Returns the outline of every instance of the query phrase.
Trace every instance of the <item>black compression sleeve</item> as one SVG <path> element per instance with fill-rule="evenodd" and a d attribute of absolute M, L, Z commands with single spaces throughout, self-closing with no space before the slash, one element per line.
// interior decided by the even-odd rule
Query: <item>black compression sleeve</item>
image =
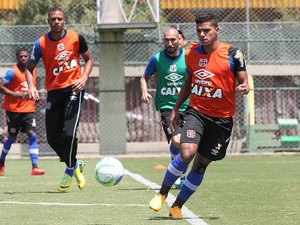
<path fill-rule="evenodd" d="M 88 49 L 88 48 L 85 38 L 80 34 L 78 34 L 79 42 L 79 53 L 85 53 Z"/>

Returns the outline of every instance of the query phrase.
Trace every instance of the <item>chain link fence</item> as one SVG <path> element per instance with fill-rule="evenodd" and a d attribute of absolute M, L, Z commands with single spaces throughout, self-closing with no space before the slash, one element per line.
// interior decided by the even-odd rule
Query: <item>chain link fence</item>
<path fill-rule="evenodd" d="M 293 123 L 294 120 L 278 121 L 279 118 L 299 120 L 299 105 L 300 93 L 299 89 L 300 81 L 299 59 L 300 41 L 299 34 L 300 30 L 299 15 L 300 1 L 286 1 L 276 4 L 272 1 L 237 0 L 233 1 L 190 0 L 182 1 L 160 0 L 160 15 L 161 21 L 155 29 L 129 29 L 124 31 L 124 41 L 113 44 L 125 49 L 123 55 L 115 55 L 116 59 L 124 61 L 124 95 L 126 111 L 126 137 L 127 143 L 143 143 L 147 145 L 153 143 L 166 143 L 160 120 L 159 113 L 155 111 L 153 104 L 147 105 L 141 103 L 140 96 L 139 80 L 151 55 L 163 48 L 162 37 L 164 29 L 171 26 L 182 30 L 189 43 L 197 41 L 194 21 L 194 17 L 201 12 L 213 12 L 219 17 L 220 35 L 221 39 L 243 49 L 245 53 L 249 73 L 253 79 L 253 86 L 250 94 L 247 98 L 237 97 L 237 107 L 232 138 L 229 150 L 233 152 L 250 151 L 298 150 L 298 124 Z M 102 145 L 99 137 L 100 131 L 100 100 L 101 67 L 101 56 L 108 53 L 100 51 L 101 47 L 110 43 L 101 42 L 101 33 L 96 22 L 96 1 L 87 1 L 89 12 L 95 16 L 83 17 L 79 13 L 86 13 L 86 9 L 68 8 L 68 12 L 74 11 L 72 15 L 67 14 L 74 20 L 74 12 L 78 13 L 79 24 L 74 25 L 68 24 L 67 27 L 84 35 L 95 60 L 95 66 L 87 85 L 87 92 L 84 102 L 78 136 L 80 143 L 93 143 Z M 6 21 L 8 25 L 0 26 L 0 75 L 3 76 L 8 67 L 15 63 L 15 52 L 22 47 L 30 50 L 34 40 L 48 31 L 48 25 L 9 25 L 9 19 L 11 15 L 17 15 L 18 11 L 13 10 L 1 11 L 1 21 Z M 46 155 L 53 153 L 46 144 L 44 121 L 46 93 L 44 87 L 44 70 L 41 62 L 38 66 L 38 89 L 43 97 L 37 104 L 36 116 L 38 127 L 39 141 L 42 145 L 41 152 Z M 2 140 L 6 139 L 6 128 L 5 113 L 2 109 L 0 126 L 2 133 Z M 113 61 L 104 65 L 113 72 L 115 65 Z M 155 96 L 155 85 L 153 80 L 150 84 L 150 92 Z M 18 140 L 19 143 L 27 143 L 27 138 L 21 135 Z M 118 126 L 112 114 L 111 126 Z M 147 1 L 141 0 L 137 4 L 143 5 Z M 149 148 L 142 148 L 138 151 L 146 152 Z M 109 90 L 113 93 L 121 90 Z M 128 4 L 135 1 L 127 0 Z M 2 104 L 2 95 L 0 95 L 0 101 Z M 111 84 L 116 81 L 112 79 Z"/>

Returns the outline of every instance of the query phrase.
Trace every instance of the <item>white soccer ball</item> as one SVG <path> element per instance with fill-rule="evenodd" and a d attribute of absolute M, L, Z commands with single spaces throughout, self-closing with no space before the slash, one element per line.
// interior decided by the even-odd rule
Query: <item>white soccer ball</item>
<path fill-rule="evenodd" d="M 123 167 L 122 163 L 117 159 L 113 157 L 105 157 L 96 163 L 95 172 L 95 177 L 98 182 L 104 186 L 113 186 L 118 184 L 122 179 L 124 174 Z"/>

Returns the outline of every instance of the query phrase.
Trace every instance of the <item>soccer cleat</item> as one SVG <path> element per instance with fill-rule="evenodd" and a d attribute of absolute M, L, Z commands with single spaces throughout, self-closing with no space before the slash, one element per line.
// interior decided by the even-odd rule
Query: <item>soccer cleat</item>
<path fill-rule="evenodd" d="M 172 206 L 169 210 L 169 216 L 174 219 L 180 219 L 184 218 L 182 216 L 181 208 L 178 206 Z"/>
<path fill-rule="evenodd" d="M 85 178 L 82 172 L 81 171 L 80 166 L 78 166 L 74 171 L 74 175 L 78 184 L 78 188 L 82 190 L 85 186 Z"/>
<path fill-rule="evenodd" d="M 66 192 L 69 188 L 72 182 L 72 177 L 68 176 L 70 175 L 65 174 L 64 175 L 61 182 L 59 188 L 58 186 L 58 191 L 61 192 Z"/>
<path fill-rule="evenodd" d="M 5 166 L 0 166 L 0 176 L 4 176 L 5 174 Z"/>
<path fill-rule="evenodd" d="M 185 180 L 184 176 L 183 178 L 179 178 L 175 181 L 174 186 L 175 184 L 176 189 L 181 189 Z"/>
<path fill-rule="evenodd" d="M 80 172 L 83 173 L 83 167 L 85 167 L 85 163 L 81 160 L 77 160 L 79 168 L 80 168 Z"/>
<path fill-rule="evenodd" d="M 31 172 L 31 175 L 44 175 L 45 174 L 45 170 L 44 170 L 40 168 L 33 168 Z"/>
<path fill-rule="evenodd" d="M 166 197 L 165 195 L 157 194 L 150 202 L 149 204 L 149 208 L 157 212 L 162 208 L 162 206 L 165 201 Z"/>

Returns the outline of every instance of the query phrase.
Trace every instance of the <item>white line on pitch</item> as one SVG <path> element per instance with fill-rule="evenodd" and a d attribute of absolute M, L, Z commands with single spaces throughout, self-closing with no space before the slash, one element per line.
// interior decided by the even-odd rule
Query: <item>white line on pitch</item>
<path fill-rule="evenodd" d="M 29 202 L 11 201 L 0 201 L 0 204 L 8 204 L 25 205 L 37 205 L 54 206 L 106 206 L 110 207 L 121 206 L 138 207 L 146 207 L 146 205 L 140 204 L 116 204 L 92 203 L 67 203 L 49 202 Z"/>
<path fill-rule="evenodd" d="M 195 225 L 207 225 L 207 223 L 191 212 L 187 207 L 183 206 L 182 209 L 183 216 L 190 224 Z M 160 186 L 155 183 L 148 180 L 143 177 L 139 174 L 136 174 L 124 169 L 124 173 L 139 182 L 147 186 L 151 189 L 156 190 L 160 189 Z M 170 193 L 169 193 L 167 198 L 166 201 L 167 202 L 169 206 L 171 206 L 175 200 L 175 196 Z"/>

